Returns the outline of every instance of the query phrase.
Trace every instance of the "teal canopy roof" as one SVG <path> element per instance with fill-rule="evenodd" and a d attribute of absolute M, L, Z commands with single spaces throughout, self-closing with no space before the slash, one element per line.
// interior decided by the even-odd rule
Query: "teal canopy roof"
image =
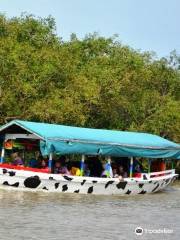
<path fill-rule="evenodd" d="M 42 154 L 45 155 L 49 154 L 50 152 L 54 152 L 58 154 L 72 154 L 74 153 L 79 154 L 96 155 L 117 156 L 138 157 L 161 158 L 169 158 L 180 159 L 180 145 L 173 142 L 165 139 L 156 135 L 144 133 L 121 131 L 117 131 L 85 128 L 75 127 L 53 124 L 42 123 L 32 122 L 26 121 L 14 120 L 0 128 L 0 136 L 7 129 L 14 125 L 18 126 L 27 131 L 34 134 L 40 138 L 40 145 Z"/>

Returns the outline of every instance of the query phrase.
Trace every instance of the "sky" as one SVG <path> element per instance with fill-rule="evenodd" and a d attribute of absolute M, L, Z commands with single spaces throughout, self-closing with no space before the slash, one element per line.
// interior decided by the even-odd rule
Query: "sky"
<path fill-rule="evenodd" d="M 69 39 L 71 33 L 75 33 L 79 38 L 83 38 L 88 33 L 98 32 L 100 36 L 109 37 L 118 34 L 118 38 L 121 43 L 128 45 L 133 48 L 143 51 L 152 51 L 156 52 L 158 57 L 167 57 L 171 51 L 175 49 L 180 53 L 180 0 L 0 0 L 0 12 L 6 14 L 7 17 L 18 16 L 23 12 L 34 14 L 35 16 L 46 17 L 50 15 L 55 18 L 57 29 L 57 34 L 65 40 Z"/>

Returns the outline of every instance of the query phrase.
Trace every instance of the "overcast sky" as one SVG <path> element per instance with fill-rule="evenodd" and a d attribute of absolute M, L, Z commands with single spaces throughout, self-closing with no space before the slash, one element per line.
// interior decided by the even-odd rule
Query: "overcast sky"
<path fill-rule="evenodd" d="M 82 38 L 88 33 L 98 32 L 101 35 L 109 37 L 115 34 L 119 34 L 119 39 L 122 43 L 127 44 L 136 49 L 140 49 L 143 51 L 155 51 L 159 57 L 166 56 L 173 50 L 176 49 L 180 54 L 180 0 L 0 0 L 0 12 L 5 13 L 8 17 L 15 16 L 19 16 L 23 12 L 31 13 L 37 16 L 45 17 L 51 15 L 55 18 L 57 26 L 57 32 L 64 40 L 68 40 L 71 33 L 76 33 L 78 37 Z"/>

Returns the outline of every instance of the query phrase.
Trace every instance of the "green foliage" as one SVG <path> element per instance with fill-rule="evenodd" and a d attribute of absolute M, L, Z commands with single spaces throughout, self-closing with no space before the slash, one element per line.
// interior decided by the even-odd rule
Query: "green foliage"
<path fill-rule="evenodd" d="M 43 19 L 35 17 L 31 15 L 22 15 L 21 17 L 8 19 L 4 15 L 0 15 L 0 125 L 12 118 L 40 121 L 90 127 L 139 131 L 155 133 L 178 142 L 180 141 L 180 106 L 179 102 L 180 92 L 180 73 L 178 69 L 180 68 L 180 58 L 176 52 L 172 52 L 169 57 L 158 60 L 150 53 L 141 53 L 121 44 L 115 37 L 109 38 L 100 37 L 96 34 L 87 35 L 83 40 L 79 40 L 73 33 L 69 42 L 64 42 L 56 35 L 56 31 L 54 19 L 50 17 Z"/>

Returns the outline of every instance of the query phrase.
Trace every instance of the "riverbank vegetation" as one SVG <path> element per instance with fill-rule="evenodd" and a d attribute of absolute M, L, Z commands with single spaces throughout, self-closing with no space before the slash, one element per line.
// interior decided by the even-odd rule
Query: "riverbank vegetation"
<path fill-rule="evenodd" d="M 56 33 L 56 28 L 54 19 L 50 17 L 42 19 L 29 15 L 23 15 L 19 17 L 9 19 L 5 16 L 1 14 L 0 19 L 0 125 L 14 118 L 28 120 L 39 121 L 97 128 L 117 129 L 122 130 L 138 131 L 154 133 L 177 142 L 180 140 L 180 59 L 176 52 L 172 52 L 169 57 L 157 59 L 153 53 L 147 52 L 140 52 L 122 44 L 116 37 L 108 38 L 101 37 L 96 34 L 90 34 L 79 40 L 76 35 L 72 34 L 69 41 L 63 41 Z"/>

